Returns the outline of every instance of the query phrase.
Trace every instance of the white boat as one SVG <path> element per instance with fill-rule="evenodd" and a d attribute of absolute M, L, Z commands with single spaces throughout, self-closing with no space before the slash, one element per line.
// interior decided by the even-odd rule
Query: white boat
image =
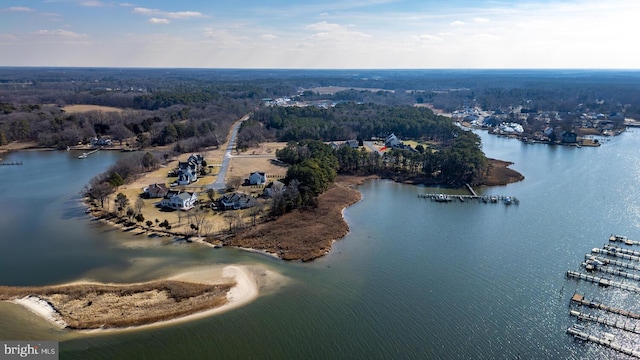
<path fill-rule="evenodd" d="M 82 153 L 84 154 L 78 156 L 79 159 L 84 159 L 88 157 L 89 156 L 85 153 Z"/>
<path fill-rule="evenodd" d="M 506 197 L 504 198 L 504 202 L 506 205 L 510 205 L 512 202 L 512 198 L 510 197 Z"/>

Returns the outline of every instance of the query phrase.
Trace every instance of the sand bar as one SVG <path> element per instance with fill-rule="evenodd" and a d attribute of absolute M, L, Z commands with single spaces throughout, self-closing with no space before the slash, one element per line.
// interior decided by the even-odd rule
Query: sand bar
<path fill-rule="evenodd" d="M 246 266 L 234 265 L 228 265 L 221 269 L 215 266 L 210 266 L 193 271 L 184 272 L 164 280 L 206 285 L 227 284 L 232 284 L 228 291 L 222 294 L 223 298 L 220 306 L 173 318 L 169 315 L 158 321 L 127 327 L 110 327 L 81 329 L 77 332 L 95 334 L 104 332 L 127 331 L 172 325 L 178 323 L 204 318 L 245 305 L 256 299 L 259 294 L 258 285 L 253 274 Z M 39 295 L 37 291 L 29 295 L 11 299 L 9 301 L 22 306 L 61 329 L 69 326 L 65 318 L 66 311 L 60 311 L 54 307 L 60 305 L 59 300 L 46 300 L 52 295 Z M 165 296 L 159 291 L 154 290 L 145 292 L 142 297 L 129 294 L 116 296 L 110 293 L 102 296 L 108 301 L 115 301 L 114 308 L 123 304 L 132 307 L 143 306 L 145 299 L 155 302 L 155 298 Z M 105 284 L 81 282 L 56 286 L 122 285 L 122 289 L 130 285 L 137 285 L 146 283 L 130 284 Z M 82 303 L 93 297 L 95 303 L 95 293 L 88 292 L 87 298 L 81 298 Z"/>

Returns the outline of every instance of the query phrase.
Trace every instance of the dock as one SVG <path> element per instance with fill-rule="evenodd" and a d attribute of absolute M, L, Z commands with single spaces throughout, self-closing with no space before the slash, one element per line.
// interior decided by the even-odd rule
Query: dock
<path fill-rule="evenodd" d="M 638 265 L 613 259 L 610 259 L 602 257 L 598 257 L 591 254 L 585 254 L 585 259 L 593 261 L 599 261 L 601 262 L 605 265 L 613 265 L 634 270 L 639 270 L 640 272 L 640 265 Z"/>
<path fill-rule="evenodd" d="M 506 205 L 510 205 L 513 204 L 518 205 L 519 201 L 516 197 L 512 196 L 494 195 L 466 195 L 454 194 L 433 193 L 417 194 L 417 196 L 420 198 L 430 199 L 437 202 L 450 202 L 456 200 L 463 202 L 494 203 L 502 202 Z"/>
<path fill-rule="evenodd" d="M 571 302 L 579 305 L 600 310 L 611 313 L 624 316 L 633 319 L 640 319 L 640 314 L 636 314 L 625 310 L 614 308 L 598 302 L 585 299 L 583 295 L 575 292 L 571 299 Z"/>
<path fill-rule="evenodd" d="M 640 328 L 637 328 L 636 325 L 621 321 L 597 316 L 584 313 L 574 310 L 570 310 L 570 315 L 575 317 L 579 320 L 584 321 L 588 321 L 597 323 L 629 332 L 637 334 L 640 334 Z"/>
<path fill-rule="evenodd" d="M 611 334 L 605 333 L 603 338 L 599 337 L 589 334 L 578 328 L 574 326 L 567 329 L 567 333 L 573 336 L 577 339 L 597 344 L 614 350 L 633 357 L 640 358 L 640 351 L 625 347 L 615 342 L 614 343 L 615 337 Z"/>
<path fill-rule="evenodd" d="M 614 287 L 633 292 L 640 293 L 640 287 L 625 284 L 618 282 L 612 280 L 607 278 L 594 276 L 574 271 L 569 270 L 565 273 L 567 277 L 586 281 L 594 283 L 604 287 Z"/>
<path fill-rule="evenodd" d="M 609 239 L 610 242 L 619 242 L 623 243 L 627 245 L 640 245 L 640 241 L 630 240 L 627 236 L 615 235 L 612 234 Z"/>
<path fill-rule="evenodd" d="M 623 259 L 635 261 L 640 261 L 640 257 L 627 254 L 624 253 L 611 250 L 611 251 L 604 249 L 597 248 L 593 248 L 591 253 L 599 254 L 603 254 L 615 257 L 623 258 Z"/>
<path fill-rule="evenodd" d="M 16 166 L 23 165 L 23 162 L 21 161 L 17 161 L 19 162 L 6 162 L 0 163 L 0 166 Z"/>
<path fill-rule="evenodd" d="M 614 275 L 638 281 L 640 281 L 640 275 L 639 275 L 624 271 L 623 269 L 616 269 L 600 266 L 593 267 L 592 265 L 587 262 L 584 262 L 580 265 L 584 267 L 589 271 L 597 271 Z"/>
<path fill-rule="evenodd" d="M 640 251 L 636 251 L 622 248 L 619 247 L 614 245 L 605 245 L 604 244 L 603 249 L 608 251 L 611 252 L 619 253 L 633 256 L 640 257 Z"/>

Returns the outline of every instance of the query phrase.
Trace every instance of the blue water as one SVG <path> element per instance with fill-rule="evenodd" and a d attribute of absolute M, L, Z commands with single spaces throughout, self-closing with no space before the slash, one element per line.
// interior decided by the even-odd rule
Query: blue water
<path fill-rule="evenodd" d="M 484 194 L 512 195 L 521 200 L 519 205 L 450 202 L 445 204 L 417 198 L 417 194 L 445 190 L 398 184 L 384 180 L 369 181 L 359 188 L 364 199 L 344 212 L 352 232 L 335 244 L 330 254 L 310 263 L 288 263 L 233 249 L 216 250 L 197 246 L 167 246 L 127 249 L 128 235 L 97 225 L 82 215 L 82 206 L 74 200 L 85 181 L 70 183 L 57 179 L 57 166 L 50 166 L 40 180 L 51 185 L 28 196 L 26 180 L 16 180 L 16 169 L 0 169 L 0 201 L 20 204 L 20 217 L 13 208 L 2 206 L 2 229 L 11 228 L 11 238 L 0 239 L 0 283 L 18 285 L 60 282 L 90 274 L 107 279 L 139 280 L 151 275 L 127 273 L 139 259 L 154 259 L 160 267 L 226 263 L 253 264 L 266 267 L 291 279 L 285 286 L 272 290 L 249 305 L 225 314 L 186 324 L 137 332 L 75 338 L 61 342 L 62 359 L 184 359 L 188 358 L 287 359 L 551 359 L 595 359 L 616 357 L 614 352 L 594 345 L 577 343 L 564 332 L 576 321 L 568 315 L 569 299 L 575 290 L 608 303 L 640 313 L 637 295 L 565 279 L 566 269 L 577 270 L 586 252 L 605 243 L 612 232 L 640 240 L 640 183 L 639 133 L 629 132 L 605 142 L 598 148 L 576 148 L 526 144 L 481 133 L 486 154 L 491 157 L 514 162 L 513 168 L 526 175 L 524 181 L 506 186 L 477 189 Z M 6 323 L 0 323 L 0 338 L 68 338 L 23 316 L 23 312 L 0 307 Z M 61 152 L 43 153 L 15 153 L 5 160 L 19 160 L 49 164 L 75 162 L 64 166 L 87 166 Z M 628 346 L 635 346 L 640 338 L 606 328 Z M 73 168 L 80 178 L 88 178 L 99 169 Z M 48 197 L 45 207 L 29 202 Z M 591 325 L 589 331 L 602 332 L 600 327 Z M 100 166 L 105 167 L 114 159 L 105 159 Z M 32 248 L 36 255 L 24 253 Z"/>

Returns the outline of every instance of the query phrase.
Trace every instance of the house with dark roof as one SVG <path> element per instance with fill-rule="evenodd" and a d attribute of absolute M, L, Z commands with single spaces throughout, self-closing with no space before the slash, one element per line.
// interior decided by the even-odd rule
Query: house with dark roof
<path fill-rule="evenodd" d="M 235 192 L 233 193 L 225 194 L 217 200 L 218 209 L 225 210 L 235 210 L 248 208 L 253 207 L 257 205 L 257 200 L 251 196 L 244 193 Z"/>
<path fill-rule="evenodd" d="M 160 184 L 156 183 L 148 186 L 143 189 L 144 195 L 148 197 L 149 198 L 162 198 L 166 196 L 168 194 L 169 190 L 166 186 L 165 184 Z"/>
<path fill-rule="evenodd" d="M 264 190 L 263 195 L 268 198 L 272 198 L 277 195 L 282 193 L 283 192 L 285 188 L 285 184 L 277 180 L 270 183 L 266 186 Z"/>

